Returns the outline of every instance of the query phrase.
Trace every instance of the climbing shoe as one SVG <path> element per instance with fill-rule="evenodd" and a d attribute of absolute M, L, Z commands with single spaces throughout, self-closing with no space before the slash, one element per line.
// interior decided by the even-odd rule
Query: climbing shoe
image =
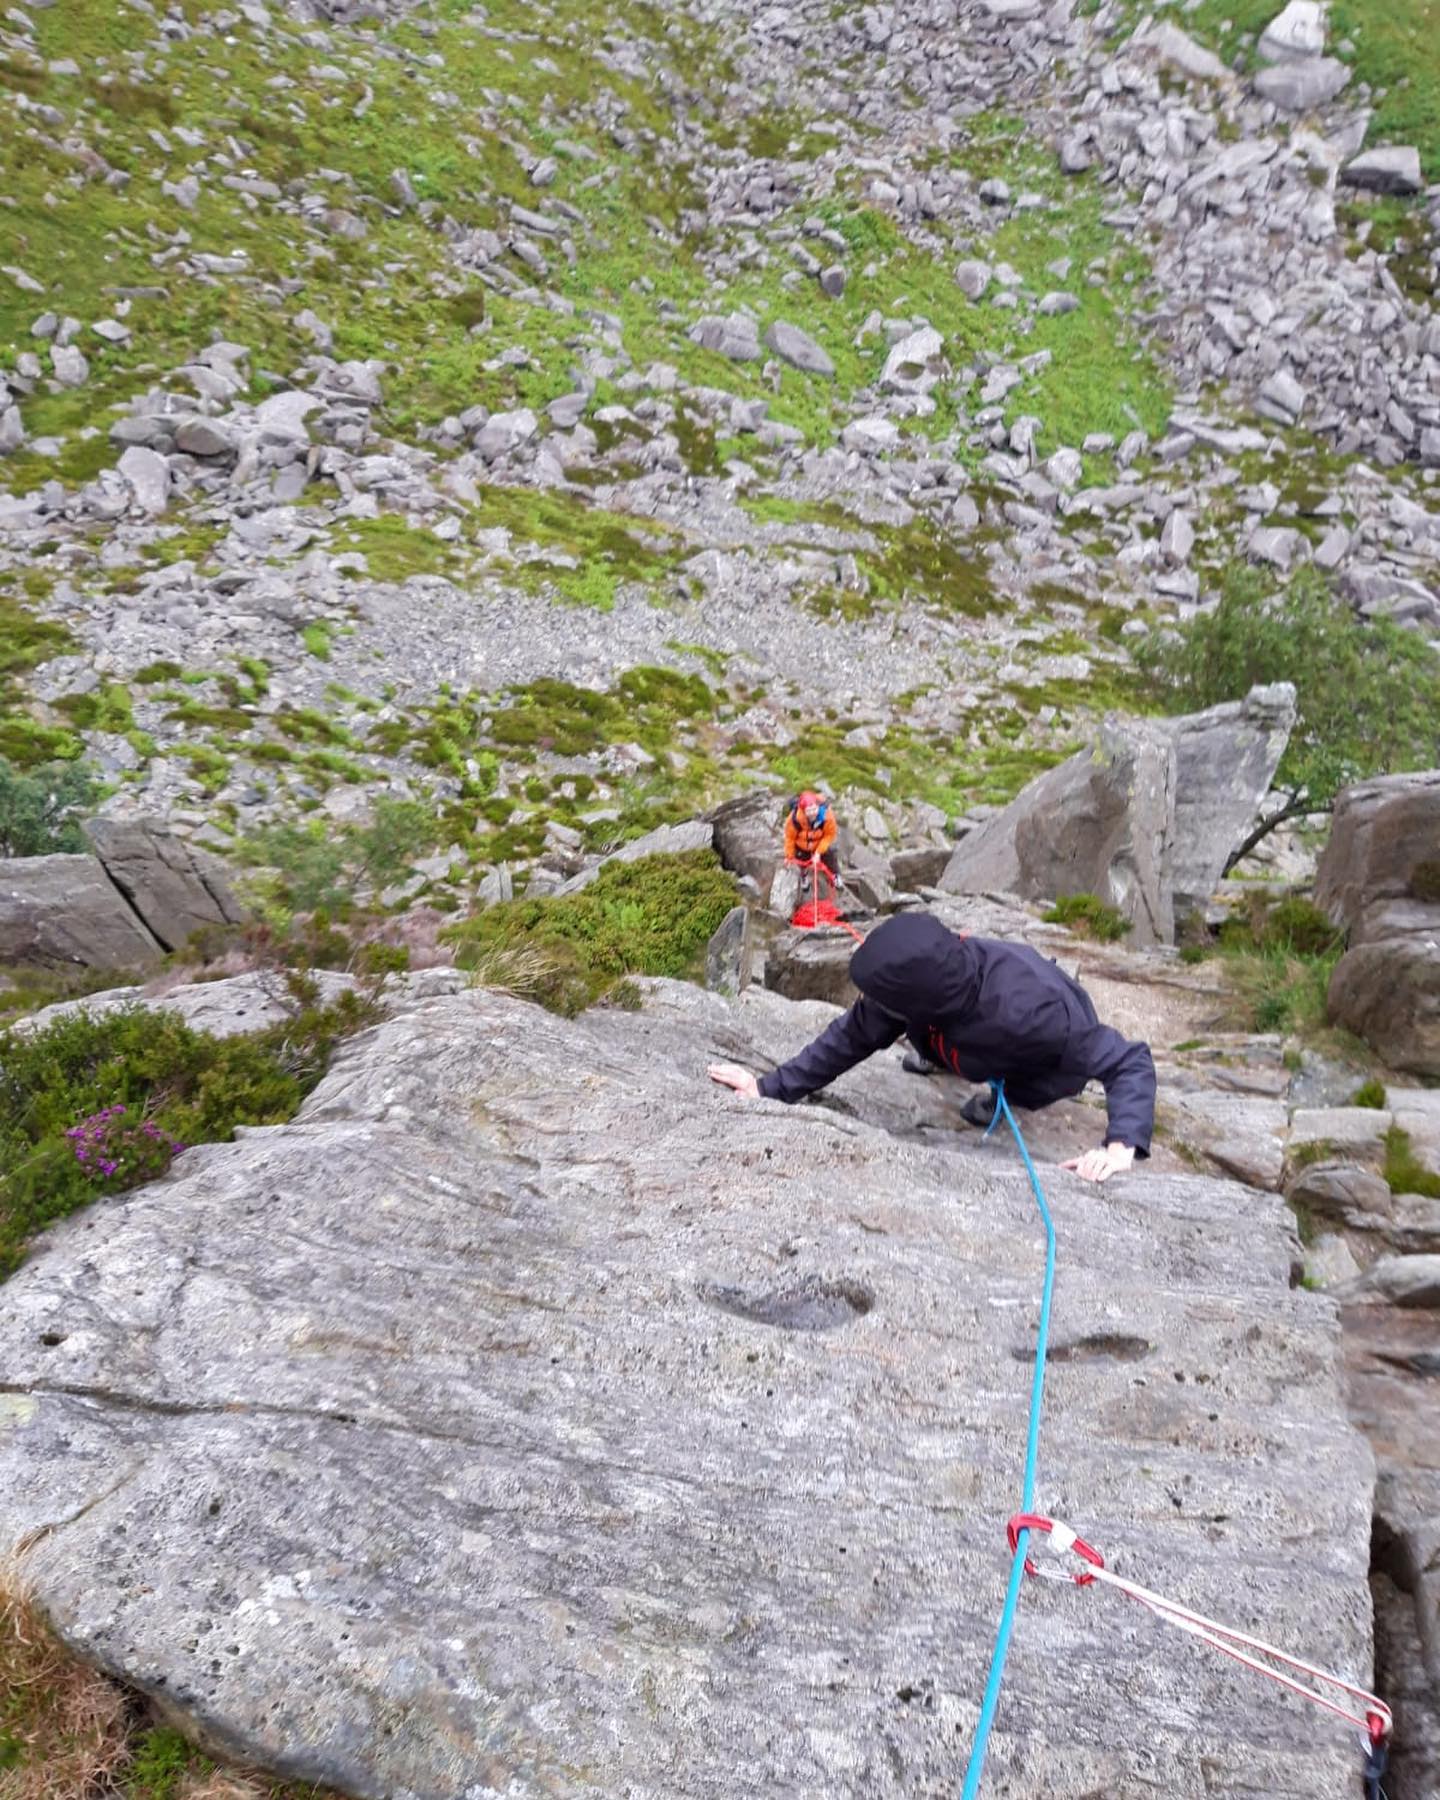
<path fill-rule="evenodd" d="M 942 1072 L 939 1065 L 912 1049 L 907 1050 L 902 1060 L 902 1068 L 905 1072 L 927 1076 L 937 1072 Z"/>
<path fill-rule="evenodd" d="M 978 1128 L 988 1128 L 993 1120 L 995 1112 L 995 1101 L 993 1091 L 987 1088 L 979 1090 L 967 1099 L 961 1109 L 961 1116 L 968 1123 Z"/>

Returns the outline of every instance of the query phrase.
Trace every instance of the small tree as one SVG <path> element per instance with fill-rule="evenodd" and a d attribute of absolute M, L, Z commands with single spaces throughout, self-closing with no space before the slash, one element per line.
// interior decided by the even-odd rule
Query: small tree
<path fill-rule="evenodd" d="M 80 763 L 47 764 L 29 773 L 21 773 L 0 757 L 0 857 L 9 858 L 84 851 L 87 845 L 79 824 L 98 798 L 99 788 L 90 770 Z"/>
<path fill-rule="evenodd" d="M 1256 569 L 1236 564 L 1227 571 L 1218 604 L 1177 631 L 1145 644 L 1136 657 L 1163 702 L 1178 712 L 1243 698 L 1253 685 L 1291 680 L 1297 689 L 1297 721 L 1275 779 L 1284 804 L 1260 823 L 1230 858 L 1230 868 L 1287 818 L 1330 811 L 1340 789 L 1369 776 L 1440 765 L 1440 656 L 1421 635 L 1383 619 L 1365 621 L 1333 594 L 1319 571 L 1303 570 L 1278 592 Z"/>

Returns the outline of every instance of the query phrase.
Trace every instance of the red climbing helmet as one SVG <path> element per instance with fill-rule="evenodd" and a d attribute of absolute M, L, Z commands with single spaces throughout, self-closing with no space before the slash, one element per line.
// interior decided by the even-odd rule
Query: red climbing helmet
<path fill-rule="evenodd" d="M 818 808 L 824 804 L 821 795 L 812 790 L 806 790 L 799 794 L 796 804 L 798 809 L 804 809 L 812 806 Z"/>

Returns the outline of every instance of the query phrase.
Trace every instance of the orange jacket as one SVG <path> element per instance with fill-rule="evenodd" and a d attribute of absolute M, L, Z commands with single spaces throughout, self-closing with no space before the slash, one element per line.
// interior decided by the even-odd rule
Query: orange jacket
<path fill-rule="evenodd" d="M 834 844 L 837 834 L 837 826 L 833 812 L 827 802 L 813 828 L 805 819 L 798 808 L 792 810 L 785 820 L 785 858 L 790 861 L 807 860 L 824 854 Z"/>

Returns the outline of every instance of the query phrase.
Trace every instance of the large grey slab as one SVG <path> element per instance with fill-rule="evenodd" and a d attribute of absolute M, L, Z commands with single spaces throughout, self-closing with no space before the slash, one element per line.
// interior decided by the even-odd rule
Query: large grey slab
<path fill-rule="evenodd" d="M 472 992 L 429 1001 L 352 1043 L 294 1124 L 182 1155 L 173 1178 L 70 1219 L 0 1293 L 0 1538 L 67 1639 L 233 1755 L 364 1796 L 941 1796 L 959 1789 L 1007 1571 L 1003 1524 L 1017 1504 L 1041 1260 L 1033 1200 L 1006 1145 L 893 1136 L 875 1121 L 899 1070 L 855 1071 L 825 1106 L 744 1103 L 704 1079 L 714 1055 L 783 1055 L 824 1011 L 655 984 L 647 1011 L 562 1022 L 513 999 Z M 1052 1169 L 1048 1183 L 1062 1244 L 1039 1495 L 1137 1577 L 1363 1679 L 1369 1670 L 1370 1453 L 1344 1418 L 1334 1305 L 1289 1284 L 1297 1247 L 1280 1200 L 1214 1180 L 1136 1174 L 1095 1191 Z M 1274 1795 L 1349 1800 L 1358 1772 L 1353 1741 L 1108 1594 L 1031 1584 L 1025 1595 L 989 1767 L 988 1791 L 1024 1797 Z"/>

